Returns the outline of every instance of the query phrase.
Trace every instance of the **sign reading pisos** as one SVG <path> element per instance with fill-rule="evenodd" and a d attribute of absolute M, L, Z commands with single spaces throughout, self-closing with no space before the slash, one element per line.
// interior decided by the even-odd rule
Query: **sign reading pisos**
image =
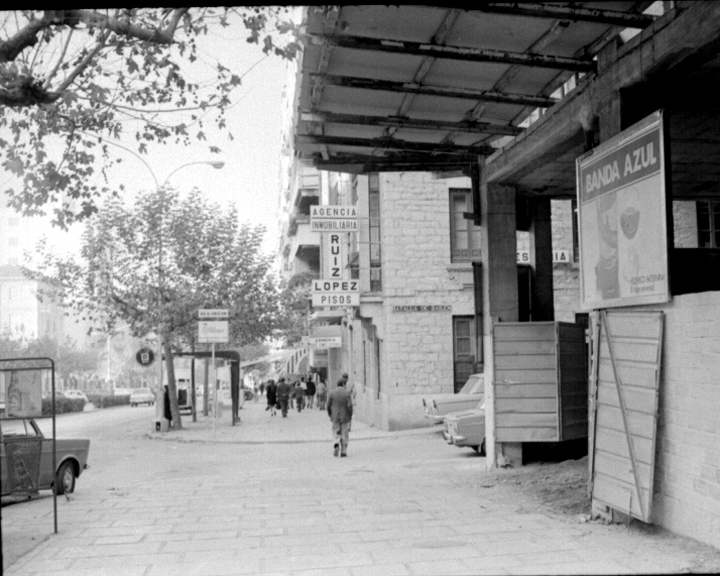
<path fill-rule="evenodd" d="M 314 307 L 319 306 L 360 306 L 359 280 L 313 280 L 312 291 L 312 304 Z"/>

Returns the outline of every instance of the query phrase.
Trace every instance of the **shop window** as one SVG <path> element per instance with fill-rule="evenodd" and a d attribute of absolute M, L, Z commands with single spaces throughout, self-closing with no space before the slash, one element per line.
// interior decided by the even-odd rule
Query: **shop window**
<path fill-rule="evenodd" d="M 464 216 L 473 212 L 471 189 L 450 189 L 450 228 L 451 250 L 451 262 L 455 263 L 479 260 L 481 256 L 481 239 L 480 228 L 474 225 L 473 221 Z"/>
<path fill-rule="evenodd" d="M 697 201 L 697 208 L 698 248 L 720 248 L 720 201 Z"/>

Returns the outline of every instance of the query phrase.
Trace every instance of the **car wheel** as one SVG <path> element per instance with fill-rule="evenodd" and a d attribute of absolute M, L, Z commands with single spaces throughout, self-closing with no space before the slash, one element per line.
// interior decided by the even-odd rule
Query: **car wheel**
<path fill-rule="evenodd" d="M 59 495 L 73 493 L 74 491 L 76 478 L 73 464 L 70 462 L 64 462 L 59 469 L 56 478 L 57 494 Z"/>

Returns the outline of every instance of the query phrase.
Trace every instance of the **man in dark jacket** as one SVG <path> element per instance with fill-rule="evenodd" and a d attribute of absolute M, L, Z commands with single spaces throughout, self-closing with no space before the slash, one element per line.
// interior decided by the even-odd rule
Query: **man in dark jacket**
<path fill-rule="evenodd" d="M 292 389 L 289 383 L 287 383 L 284 377 L 280 377 L 278 381 L 277 390 L 277 401 L 282 413 L 282 417 L 287 417 L 288 405 Z"/>
<path fill-rule="evenodd" d="M 332 425 L 332 430 L 334 438 L 334 446 L 333 455 L 337 457 L 339 451 L 341 457 L 347 457 L 347 448 L 349 441 L 350 424 L 352 419 L 353 409 L 352 399 L 345 387 L 345 379 L 340 379 L 336 388 L 330 392 L 328 398 L 327 409 Z"/>

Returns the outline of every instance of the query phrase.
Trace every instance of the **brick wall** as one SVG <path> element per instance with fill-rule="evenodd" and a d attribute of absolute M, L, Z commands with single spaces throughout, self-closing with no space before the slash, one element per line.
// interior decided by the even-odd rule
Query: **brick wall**
<path fill-rule="evenodd" d="M 665 311 L 665 323 L 661 374 L 656 459 L 654 506 L 654 522 L 674 531 L 720 547 L 720 378 L 718 370 L 720 366 L 720 291 L 676 296 L 671 303 L 657 307 Z"/>

